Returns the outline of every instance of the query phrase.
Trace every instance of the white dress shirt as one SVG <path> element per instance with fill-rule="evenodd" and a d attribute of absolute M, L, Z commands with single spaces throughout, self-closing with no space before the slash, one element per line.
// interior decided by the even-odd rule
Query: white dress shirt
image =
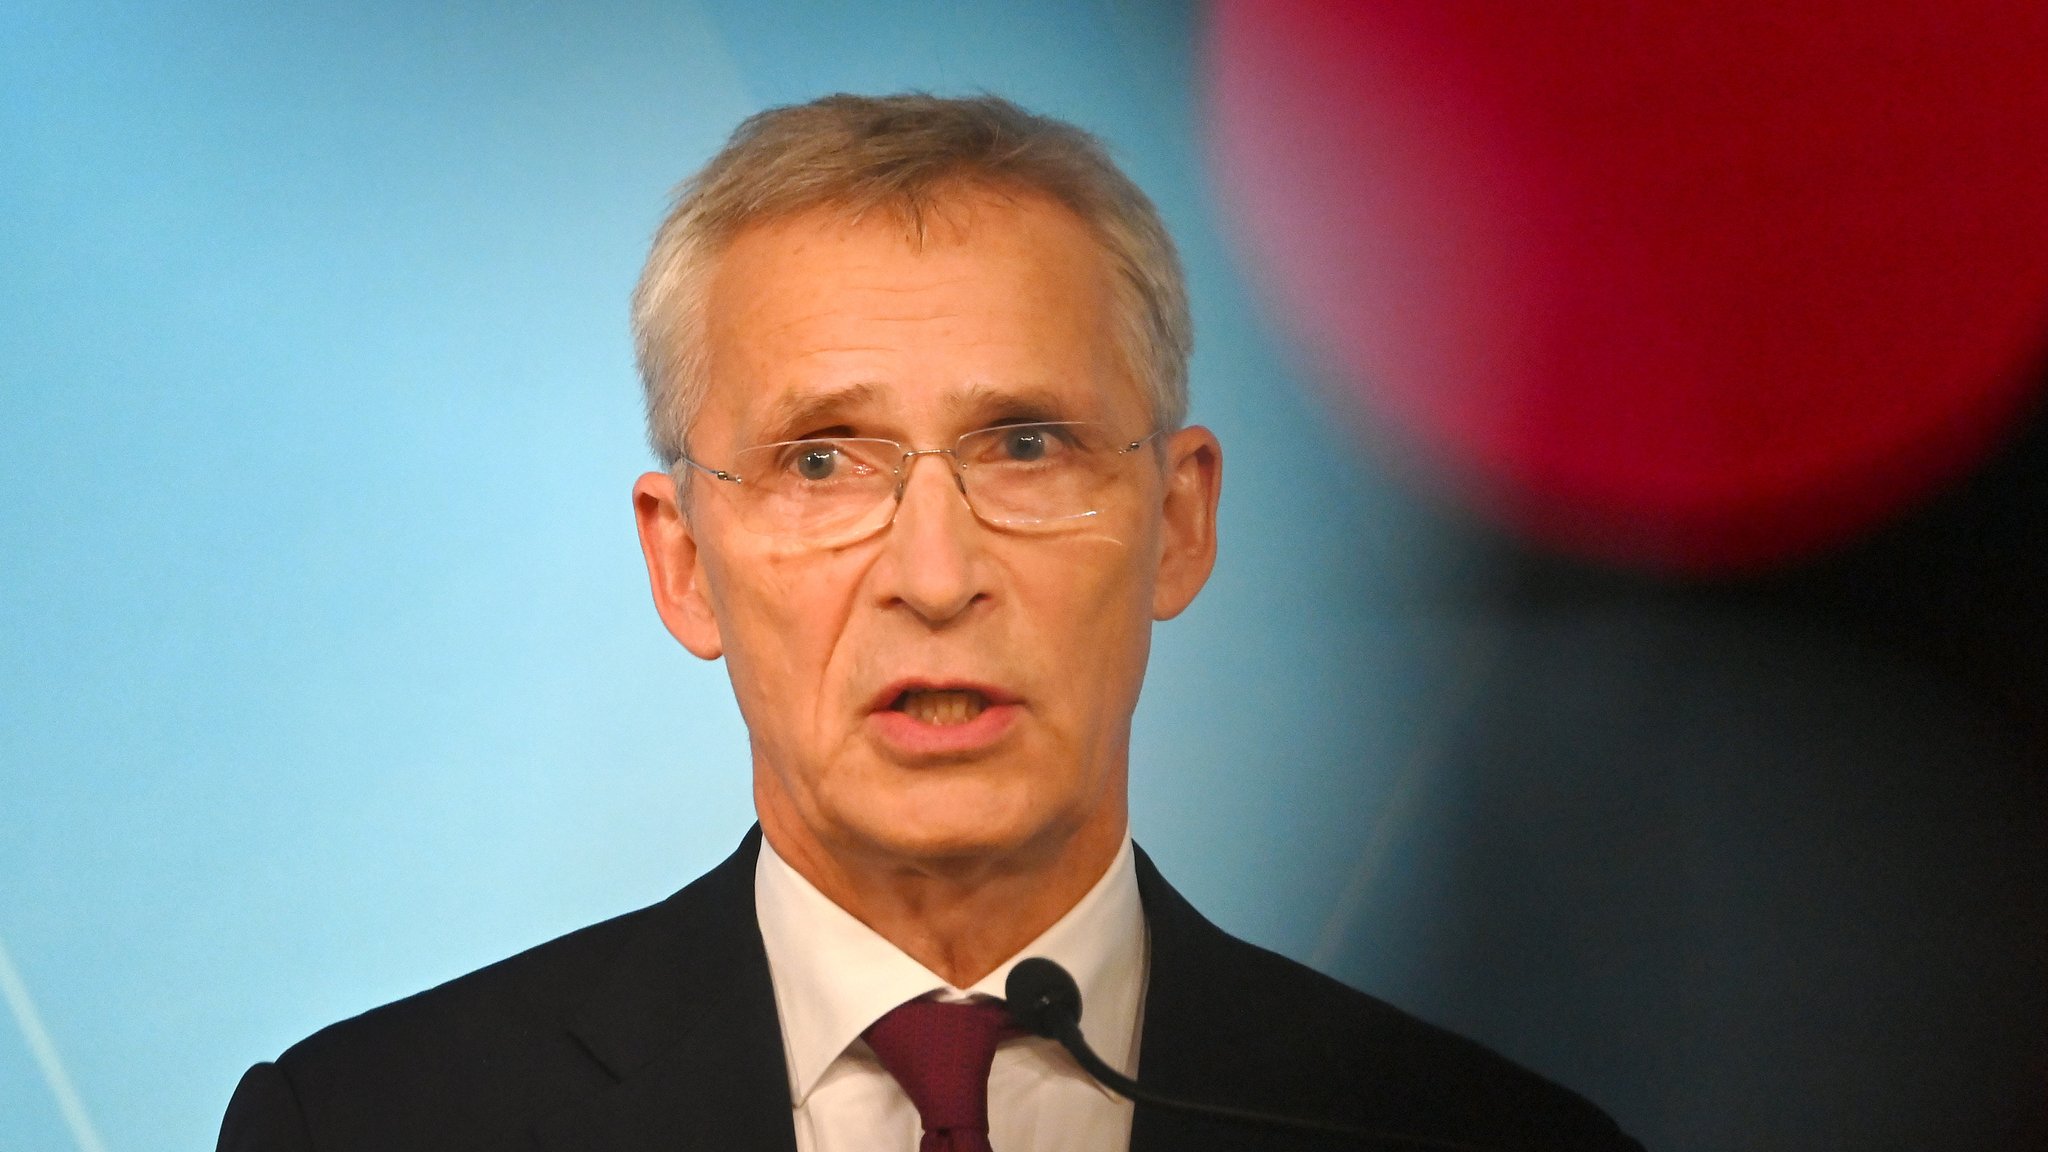
<path fill-rule="evenodd" d="M 970 988 L 954 988 L 824 896 L 763 842 L 754 879 L 757 915 L 768 958 L 788 1067 L 797 1148 L 802 1152 L 915 1152 L 922 1131 L 916 1108 L 859 1035 L 875 1020 L 904 1001 L 935 992 L 944 1000 L 1002 995 L 1008 972 L 1017 961 L 1034 955 L 1052 958 L 1074 975 L 1084 1002 L 1082 1032 L 1109 1065 L 1135 1077 L 1148 964 L 1148 937 L 1138 893 L 1132 844 L 1127 836 L 1113 864 L 1077 905 L 1026 947 Z M 1127 1149 L 1133 1108 L 1095 1082 L 1052 1040 L 1028 1036 L 1003 1043 L 996 1054 L 989 1085 L 990 1142 L 995 1152 L 1094 1152 Z"/>

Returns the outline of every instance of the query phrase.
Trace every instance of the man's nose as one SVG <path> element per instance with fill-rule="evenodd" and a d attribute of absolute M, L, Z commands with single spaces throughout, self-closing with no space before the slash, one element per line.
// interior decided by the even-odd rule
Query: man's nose
<path fill-rule="evenodd" d="M 967 503 L 959 474 L 950 453 L 918 453 L 905 460 L 902 492 L 892 523 L 886 531 L 882 593 L 892 601 L 902 603 L 930 624 L 945 623 L 965 612 L 986 590 L 981 586 L 980 535 L 985 530 Z"/>

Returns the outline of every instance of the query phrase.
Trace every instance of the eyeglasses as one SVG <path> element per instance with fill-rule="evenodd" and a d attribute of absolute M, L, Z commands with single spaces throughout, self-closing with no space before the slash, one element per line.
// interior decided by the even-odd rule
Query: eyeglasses
<path fill-rule="evenodd" d="M 731 485 L 741 524 L 760 534 L 824 546 L 852 543 L 891 523 L 917 456 L 938 455 L 950 457 L 956 484 L 976 518 L 994 526 L 1024 528 L 1079 520 L 1098 515 L 1126 457 L 1157 436 L 1157 431 L 1135 440 L 1119 441 L 1101 424 L 1060 421 L 1001 425 L 965 433 L 949 448 L 911 449 L 896 441 L 870 438 L 810 438 L 759 445 L 736 453 L 731 471 L 712 468 L 685 455 L 676 461 Z"/>

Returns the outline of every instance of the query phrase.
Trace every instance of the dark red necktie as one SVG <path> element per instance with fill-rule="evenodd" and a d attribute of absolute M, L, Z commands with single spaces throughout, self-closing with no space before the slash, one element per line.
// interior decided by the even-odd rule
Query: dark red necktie
<path fill-rule="evenodd" d="M 1002 1003 L 986 999 L 957 1003 L 920 999 L 907 1002 L 885 1014 L 862 1034 L 883 1065 L 904 1089 L 920 1114 L 923 1130 L 918 1152 L 990 1152 L 987 1097 L 988 1079 L 998 1043 L 1014 1032 Z"/>

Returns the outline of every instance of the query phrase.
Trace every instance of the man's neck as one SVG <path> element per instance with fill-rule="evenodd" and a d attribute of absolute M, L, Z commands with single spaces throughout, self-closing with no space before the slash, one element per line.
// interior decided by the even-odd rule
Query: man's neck
<path fill-rule="evenodd" d="M 1053 850 L 991 858 L 906 859 L 872 851 L 831 851 L 811 836 L 781 826 L 765 811 L 761 813 L 764 832 L 777 855 L 823 895 L 954 987 L 968 988 L 1011 958 L 1077 905 L 1114 862 L 1126 834 L 1124 818 L 1092 820 Z"/>

